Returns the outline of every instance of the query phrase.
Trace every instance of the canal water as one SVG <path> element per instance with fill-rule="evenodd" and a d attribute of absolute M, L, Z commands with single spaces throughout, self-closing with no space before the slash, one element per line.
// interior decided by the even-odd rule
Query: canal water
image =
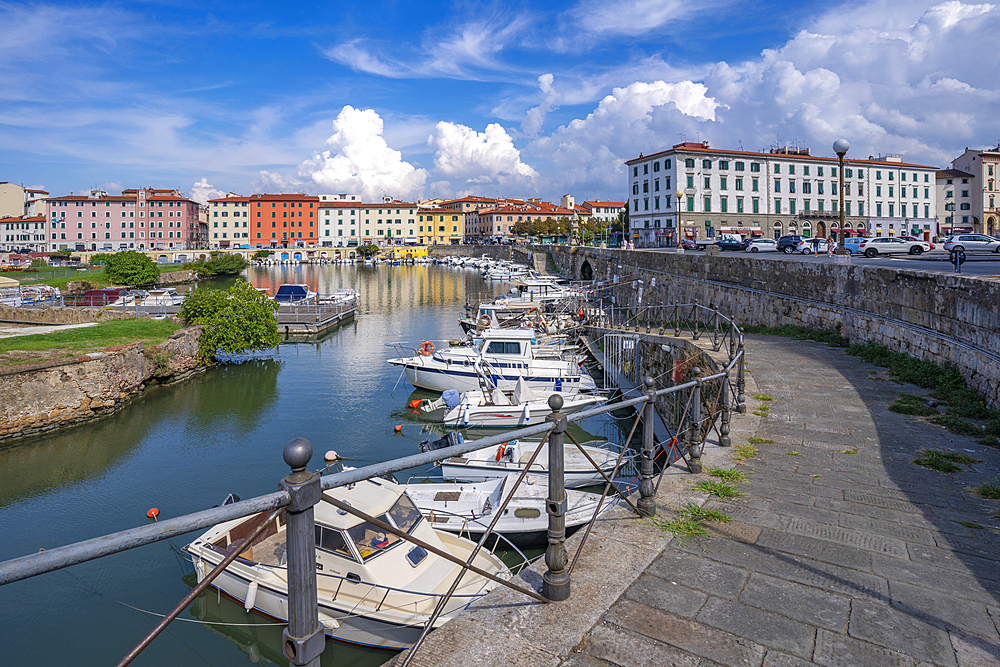
<path fill-rule="evenodd" d="M 427 338 L 438 344 L 462 335 L 457 321 L 466 302 L 499 287 L 482 281 L 475 270 L 430 265 L 400 266 L 309 265 L 250 268 L 246 277 L 256 286 L 272 288 L 287 282 L 308 283 L 322 295 L 340 287 L 356 287 L 360 296 L 360 316 L 317 340 L 282 344 L 277 354 L 239 364 L 221 366 L 174 385 L 152 388 L 109 418 L 0 449 L 0 561 L 144 524 L 148 509 L 158 507 L 161 520 L 218 505 L 230 491 L 244 498 L 275 491 L 288 470 L 281 457 L 283 445 L 293 437 L 307 437 L 314 445 L 313 469 L 321 466 L 324 451 L 334 449 L 356 466 L 417 453 L 419 442 L 433 435 L 407 406 L 414 388 L 385 360 L 398 354 L 389 344 L 403 342 L 410 350 Z M 0 587 L 0 664 L 115 665 L 193 585 L 191 566 L 180 549 L 194 534 Z M 208 591 L 203 595 L 132 663 L 138 665 L 201 665 L 288 664 L 281 656 L 281 628 Z M 380 665 L 393 654 L 328 641 L 323 665 Z M 593 436 L 614 438 L 618 432 L 614 424 L 596 419 L 582 425 Z"/>

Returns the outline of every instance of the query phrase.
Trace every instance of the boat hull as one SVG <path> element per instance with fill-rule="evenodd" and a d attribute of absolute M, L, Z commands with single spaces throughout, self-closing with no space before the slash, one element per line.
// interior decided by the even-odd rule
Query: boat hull
<path fill-rule="evenodd" d="M 452 427 L 479 427 L 483 428 L 506 427 L 522 427 L 537 424 L 552 412 L 545 400 L 508 406 L 489 406 L 462 404 L 446 413 L 442 420 L 446 425 Z M 585 395 L 567 397 L 560 411 L 564 414 L 570 414 L 578 412 L 601 401 L 602 397 Z"/>
<path fill-rule="evenodd" d="M 523 469 L 525 465 L 514 462 L 507 462 L 469 461 L 465 463 L 456 463 L 454 459 L 447 459 L 440 464 L 443 478 L 464 482 L 476 482 L 517 473 Z M 565 473 L 565 488 L 577 488 L 600 484 L 604 482 L 603 476 L 596 471 L 567 471 Z M 548 475 L 546 471 L 536 464 L 528 471 L 527 478 L 534 483 L 547 483 Z M 613 466 L 603 472 L 610 476 Z"/>
<path fill-rule="evenodd" d="M 479 377 L 474 370 L 465 371 L 454 368 L 438 368 L 430 364 L 422 365 L 391 360 L 392 364 L 403 365 L 406 377 L 414 387 L 439 392 L 454 389 L 460 392 L 480 390 Z M 569 394 L 596 390 L 596 384 L 590 375 L 581 374 L 569 377 L 558 377 L 506 375 L 493 375 L 495 384 L 502 390 L 509 391 L 513 390 L 519 378 L 523 377 L 529 388 L 535 393 L 547 393 L 560 392 Z"/>

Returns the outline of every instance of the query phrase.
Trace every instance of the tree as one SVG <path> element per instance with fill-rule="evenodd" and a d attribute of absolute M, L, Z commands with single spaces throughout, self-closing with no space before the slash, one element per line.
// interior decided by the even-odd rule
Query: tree
<path fill-rule="evenodd" d="M 248 266 L 246 261 L 240 254 L 232 254 L 212 253 L 211 259 L 205 261 L 200 259 L 194 262 L 185 264 L 184 268 L 189 269 L 196 270 L 201 277 L 210 277 L 222 275 L 236 275 L 242 272 Z"/>
<path fill-rule="evenodd" d="M 204 360 L 217 359 L 219 355 L 235 355 L 263 351 L 276 348 L 280 342 L 275 314 L 279 305 L 245 281 L 241 280 L 225 291 L 199 287 L 185 300 L 180 314 L 188 324 L 200 324 L 204 327 L 199 340 L 200 354 Z"/>
<path fill-rule="evenodd" d="M 357 250 L 361 255 L 365 257 L 369 257 L 378 253 L 379 251 L 379 245 L 369 243 L 358 247 Z"/>
<path fill-rule="evenodd" d="M 106 255 L 105 272 L 113 283 L 129 286 L 140 286 L 154 284 L 159 278 L 159 271 L 155 263 L 145 254 L 135 251 L 126 251 Z"/>
<path fill-rule="evenodd" d="M 264 259 L 268 257 L 272 254 L 272 251 L 268 249 L 260 249 L 255 252 L 255 257 L 259 259 Z"/>

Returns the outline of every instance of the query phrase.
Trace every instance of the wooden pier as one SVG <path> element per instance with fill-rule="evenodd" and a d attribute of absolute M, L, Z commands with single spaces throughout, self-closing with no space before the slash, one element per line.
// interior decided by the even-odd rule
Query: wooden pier
<path fill-rule="evenodd" d="M 279 333 L 287 337 L 312 336 L 321 334 L 346 321 L 355 317 L 358 311 L 358 307 L 356 303 L 350 304 L 328 305 L 322 304 L 282 305 L 276 313 Z"/>

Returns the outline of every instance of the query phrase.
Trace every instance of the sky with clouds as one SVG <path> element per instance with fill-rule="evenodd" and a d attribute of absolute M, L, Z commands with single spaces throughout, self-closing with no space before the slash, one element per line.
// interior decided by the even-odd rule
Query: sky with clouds
<path fill-rule="evenodd" d="M 480 195 L 623 200 L 627 187 L 623 161 L 686 141 L 707 141 L 714 147 L 764 151 L 777 144 L 810 147 L 816 155 L 830 155 L 835 138 L 848 138 L 852 156 L 902 154 L 907 161 L 944 167 L 965 148 L 1000 143 L 1000 5 L 950 1 L 787 2 L 743 0 L 589 0 L 538 2 L 406 2 L 373 0 L 318 3 L 209 3 L 165 0 L 147 3 L 0 3 L 0 178 L 62 195 L 97 187 L 113 192 L 144 185 L 177 188 L 202 201 L 225 192 L 361 193 L 366 200 Z"/>

